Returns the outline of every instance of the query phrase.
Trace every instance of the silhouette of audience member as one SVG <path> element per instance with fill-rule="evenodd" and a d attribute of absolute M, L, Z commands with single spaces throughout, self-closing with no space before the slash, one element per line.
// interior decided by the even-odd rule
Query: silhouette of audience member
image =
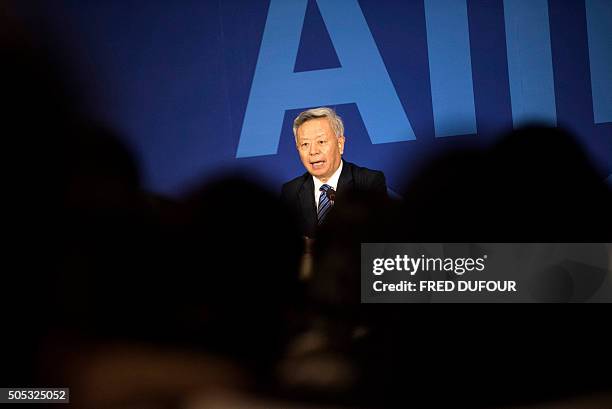
<path fill-rule="evenodd" d="M 612 235 L 610 220 L 610 193 L 580 147 L 569 133 L 560 129 L 533 126 L 518 130 L 501 139 L 492 149 L 484 151 L 454 152 L 428 166 L 415 181 L 404 191 L 409 213 L 417 215 L 436 215 L 433 217 L 415 218 L 412 225 L 415 240 L 422 240 L 437 235 L 437 241 L 464 241 L 569 242 L 608 241 Z"/>

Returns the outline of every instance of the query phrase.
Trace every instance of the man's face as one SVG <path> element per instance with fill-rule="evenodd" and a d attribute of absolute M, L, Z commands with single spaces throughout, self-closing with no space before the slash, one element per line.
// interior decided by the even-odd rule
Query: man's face
<path fill-rule="evenodd" d="M 302 163 L 308 172 L 325 183 L 339 167 L 344 147 L 344 136 L 336 137 L 328 119 L 324 117 L 309 120 L 301 125 L 297 130 L 297 147 Z"/>

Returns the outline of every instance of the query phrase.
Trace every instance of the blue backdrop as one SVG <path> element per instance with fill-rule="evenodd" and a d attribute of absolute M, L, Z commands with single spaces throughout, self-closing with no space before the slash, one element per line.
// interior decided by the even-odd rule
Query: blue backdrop
<path fill-rule="evenodd" d="M 281 183 L 304 172 L 294 146 L 291 123 L 299 111 L 312 106 L 331 105 L 344 117 L 347 142 L 344 157 L 363 166 L 384 170 L 392 189 L 408 182 L 416 169 L 440 151 L 489 143 L 511 127 L 535 120 L 566 127 L 575 132 L 603 176 L 612 173 L 612 0 L 326 0 L 110 1 L 59 0 L 39 3 L 23 10 L 34 27 L 45 27 L 48 40 L 64 49 L 76 73 L 75 84 L 92 98 L 94 115 L 117 131 L 136 154 L 148 189 L 176 196 L 224 172 L 238 170 L 247 172 L 277 191 Z"/>

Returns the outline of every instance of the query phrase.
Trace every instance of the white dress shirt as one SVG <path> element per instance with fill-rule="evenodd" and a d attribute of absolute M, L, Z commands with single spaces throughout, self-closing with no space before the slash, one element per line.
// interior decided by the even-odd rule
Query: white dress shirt
<path fill-rule="evenodd" d="M 337 186 L 338 182 L 343 166 L 343 161 L 342 159 L 340 165 L 338 168 L 332 175 L 327 182 L 324 183 L 314 176 L 312 176 L 314 183 L 314 196 L 316 208 L 318 209 L 319 199 L 321 193 L 319 188 L 324 184 L 331 186 L 337 193 Z"/>

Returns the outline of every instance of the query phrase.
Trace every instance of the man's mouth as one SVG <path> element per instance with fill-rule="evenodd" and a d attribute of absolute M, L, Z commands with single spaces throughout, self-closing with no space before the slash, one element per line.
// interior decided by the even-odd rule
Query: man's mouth
<path fill-rule="evenodd" d="M 318 169 L 322 167 L 325 163 L 325 161 L 321 160 L 323 161 L 319 161 L 311 162 L 311 166 L 315 169 Z"/>

